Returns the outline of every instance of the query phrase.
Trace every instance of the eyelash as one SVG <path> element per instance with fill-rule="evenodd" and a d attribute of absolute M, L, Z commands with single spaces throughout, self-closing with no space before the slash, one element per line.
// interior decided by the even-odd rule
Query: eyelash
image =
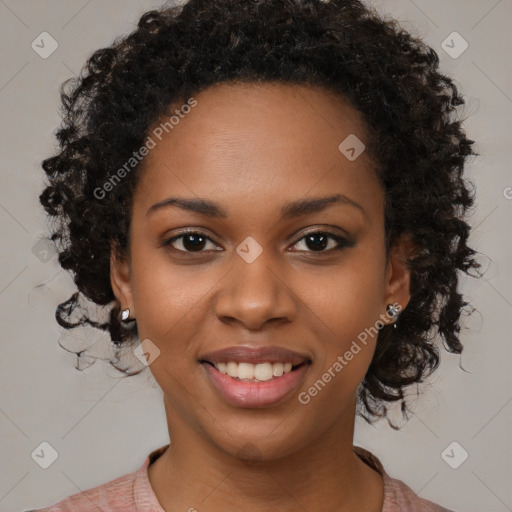
<path fill-rule="evenodd" d="M 345 248 L 354 246 L 355 243 L 345 238 L 327 231 L 317 230 L 305 234 L 292 245 L 296 245 L 307 237 L 313 235 L 325 235 L 329 238 L 337 242 L 338 246 L 333 248 L 319 251 L 314 251 L 308 250 L 304 252 L 315 254 L 313 255 L 320 255 Z M 162 243 L 162 247 L 168 248 L 174 241 L 181 239 L 190 234 L 199 235 L 207 241 L 209 241 L 215 244 L 213 240 L 201 231 L 190 230 L 182 232 L 182 233 L 167 240 Z M 198 251 L 189 251 L 172 248 L 175 252 L 191 255 L 197 254 L 199 255 L 207 251 L 204 250 Z M 297 252 L 303 252 L 302 250 Z"/>

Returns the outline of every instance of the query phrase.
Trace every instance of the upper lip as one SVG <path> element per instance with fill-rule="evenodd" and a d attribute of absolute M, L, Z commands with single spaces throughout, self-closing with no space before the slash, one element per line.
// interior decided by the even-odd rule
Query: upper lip
<path fill-rule="evenodd" d="M 212 363 L 229 362 L 246 362 L 255 364 L 267 362 L 272 363 L 289 362 L 294 365 L 298 365 L 310 360 L 308 356 L 303 354 L 286 349 L 282 347 L 274 346 L 251 347 L 244 345 L 237 345 L 214 351 L 203 354 L 198 360 Z"/>

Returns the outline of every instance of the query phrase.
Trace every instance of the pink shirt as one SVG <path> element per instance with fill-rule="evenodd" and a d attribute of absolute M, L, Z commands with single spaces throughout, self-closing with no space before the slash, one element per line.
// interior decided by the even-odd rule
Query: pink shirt
<path fill-rule="evenodd" d="M 169 445 L 165 445 L 151 452 L 137 471 L 117 478 L 97 487 L 72 495 L 52 506 L 27 512 L 90 512 L 94 511 L 109 512 L 165 512 L 159 503 L 154 493 L 148 478 L 148 466 L 162 454 Z M 391 478 L 385 471 L 379 459 L 370 452 L 358 446 L 354 446 L 354 452 L 367 464 L 375 469 L 382 475 L 384 484 L 384 499 L 382 512 L 453 512 L 430 501 L 420 498 L 406 484 L 399 480 Z"/>

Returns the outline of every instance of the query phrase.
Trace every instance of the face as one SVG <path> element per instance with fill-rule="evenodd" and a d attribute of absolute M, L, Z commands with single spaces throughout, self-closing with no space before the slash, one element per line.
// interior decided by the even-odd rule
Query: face
<path fill-rule="evenodd" d="M 392 322 L 385 314 L 387 304 L 397 302 L 404 308 L 409 300 L 409 275 L 402 261 L 409 246 L 405 241 L 396 244 L 386 260 L 384 222 L 384 192 L 364 151 L 354 161 L 337 147 L 351 134 L 365 143 L 365 130 L 361 115 L 340 98 L 322 89 L 276 84 L 216 85 L 194 97 L 198 104 L 156 143 L 145 159 L 140 181 L 135 193 L 131 221 L 129 259 L 112 256 L 111 279 L 116 297 L 137 321 L 140 338 L 160 352 L 148 367 L 163 391 L 171 439 L 179 439 L 181 431 L 191 432 L 204 443 L 236 456 L 251 444 L 262 458 L 272 459 L 292 453 L 334 431 L 349 431 L 353 425 L 356 393 L 374 354 L 377 321 Z"/>

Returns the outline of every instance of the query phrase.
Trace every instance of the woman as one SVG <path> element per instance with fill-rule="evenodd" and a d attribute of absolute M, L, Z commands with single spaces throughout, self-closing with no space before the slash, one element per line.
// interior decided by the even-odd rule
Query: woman
<path fill-rule="evenodd" d="M 185 5 L 144 13 L 134 33 L 93 54 L 80 78 L 63 90 L 64 123 L 58 133 L 60 152 L 43 163 L 49 182 L 40 197 L 46 212 L 57 220 L 53 233 L 62 267 L 72 272 L 79 291 L 57 309 L 57 319 L 66 329 L 88 324 L 108 331 L 116 349 L 129 348 L 146 364 L 163 392 L 170 443 L 149 454 L 138 471 L 67 498 L 43 511 L 111 510 L 163 511 L 186 510 L 333 510 L 347 512 L 443 511 L 447 509 L 417 496 L 404 482 L 390 477 L 377 457 L 353 443 L 355 414 L 370 422 L 387 416 L 387 404 L 400 400 L 406 416 L 405 387 L 422 381 L 439 366 L 439 340 L 449 352 L 462 353 L 458 320 L 466 303 L 458 288 L 459 275 L 480 268 L 467 242 L 470 228 L 464 218 L 474 200 L 463 174 L 466 158 L 475 153 L 454 113 L 464 102 L 451 79 L 440 73 L 436 51 L 356 0 L 189 0 Z M 108 309 L 107 323 L 87 315 L 73 318 L 83 296 Z M 128 375 L 135 374 L 117 358 L 110 363 Z"/>

